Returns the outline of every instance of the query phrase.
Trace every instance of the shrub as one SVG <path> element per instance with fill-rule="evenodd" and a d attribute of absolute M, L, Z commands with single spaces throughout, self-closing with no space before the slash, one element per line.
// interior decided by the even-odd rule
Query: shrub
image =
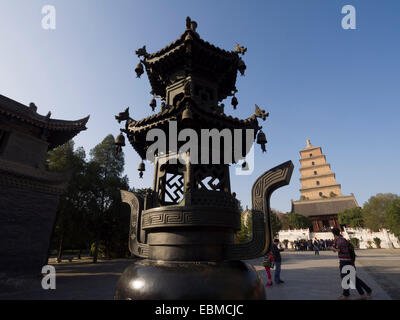
<path fill-rule="evenodd" d="M 369 249 L 373 248 L 372 245 L 372 241 L 370 240 L 367 241 L 368 247 Z"/>
<path fill-rule="evenodd" d="M 100 241 L 98 248 L 98 257 L 101 258 L 105 258 L 106 256 L 105 251 L 105 245 L 101 242 Z M 90 249 L 90 256 L 94 256 L 95 246 L 95 242 L 93 242 Z"/>
<path fill-rule="evenodd" d="M 350 238 L 350 242 L 353 244 L 354 248 L 359 248 L 359 246 L 360 242 L 358 238 Z"/>
<path fill-rule="evenodd" d="M 376 237 L 373 239 L 375 244 L 377 247 L 377 248 L 381 248 L 381 239 L 377 237 Z"/>

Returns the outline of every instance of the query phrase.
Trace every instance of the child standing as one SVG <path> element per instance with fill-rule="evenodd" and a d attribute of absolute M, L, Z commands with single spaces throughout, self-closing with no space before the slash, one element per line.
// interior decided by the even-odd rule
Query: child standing
<path fill-rule="evenodd" d="M 268 281 L 266 284 L 266 286 L 272 286 L 272 281 L 270 269 L 272 269 L 274 266 L 274 257 L 272 253 L 270 251 L 265 257 L 264 255 L 264 260 L 263 264 L 267 273 Z"/>

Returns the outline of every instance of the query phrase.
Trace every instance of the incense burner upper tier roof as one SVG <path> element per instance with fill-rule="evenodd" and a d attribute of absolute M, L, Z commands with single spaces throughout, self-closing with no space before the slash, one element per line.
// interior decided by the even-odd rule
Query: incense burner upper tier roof
<path fill-rule="evenodd" d="M 137 51 L 138 56 L 143 57 L 142 62 L 144 64 L 154 95 L 166 100 L 167 92 L 167 87 L 181 78 L 187 77 L 189 75 L 197 76 L 207 80 L 214 84 L 217 90 L 217 100 L 220 101 L 234 94 L 237 72 L 238 70 L 243 74 L 246 67 L 243 61 L 239 56 L 239 50 L 227 51 L 219 48 L 206 41 L 202 40 L 196 30 L 197 24 L 188 18 L 185 31 L 178 39 L 159 51 L 151 54 L 147 53 L 145 46 Z"/>

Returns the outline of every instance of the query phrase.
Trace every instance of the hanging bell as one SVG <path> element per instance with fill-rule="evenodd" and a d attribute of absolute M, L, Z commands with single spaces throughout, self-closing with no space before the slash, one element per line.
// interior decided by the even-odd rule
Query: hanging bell
<path fill-rule="evenodd" d="M 186 107 L 182 114 L 182 118 L 181 119 L 183 124 L 188 124 L 193 120 L 193 116 L 192 112 L 189 107 L 190 106 L 186 106 Z"/>
<path fill-rule="evenodd" d="M 242 59 L 239 59 L 238 66 L 239 67 L 237 67 L 241 75 L 243 76 L 245 72 L 246 68 L 246 66 Z"/>
<path fill-rule="evenodd" d="M 139 165 L 138 169 L 139 173 L 139 178 L 143 178 L 143 173 L 145 170 L 145 165 L 143 161 L 142 159 L 142 161 Z"/>
<path fill-rule="evenodd" d="M 238 105 L 238 101 L 236 97 L 234 96 L 233 95 L 231 102 L 232 105 L 235 110 L 237 106 Z"/>
<path fill-rule="evenodd" d="M 153 113 L 157 105 L 156 100 L 157 99 L 153 98 L 150 103 L 151 104 L 149 104 L 152 109 Z"/>
<path fill-rule="evenodd" d="M 122 147 L 125 146 L 125 138 L 121 132 L 116 138 L 115 141 L 115 145 L 117 146 L 116 150 L 118 154 L 119 153 L 122 151 Z"/>
<path fill-rule="evenodd" d="M 266 152 L 265 144 L 267 143 L 267 140 L 265 135 L 262 130 L 260 130 L 257 136 L 257 140 L 256 142 L 261 145 L 261 148 L 263 152 Z"/>
<path fill-rule="evenodd" d="M 137 78 L 141 78 L 140 77 L 144 72 L 143 66 L 142 63 L 139 62 L 136 67 L 135 70 L 137 77 Z"/>

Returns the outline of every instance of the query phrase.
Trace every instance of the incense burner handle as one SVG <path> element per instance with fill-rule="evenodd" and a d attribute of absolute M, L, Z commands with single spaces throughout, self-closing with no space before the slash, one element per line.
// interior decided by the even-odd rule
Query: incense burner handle
<path fill-rule="evenodd" d="M 129 204 L 131 211 L 130 222 L 129 241 L 128 243 L 130 252 L 139 257 L 146 258 L 148 257 L 149 247 L 147 243 L 142 243 L 140 238 L 141 224 L 141 216 L 143 208 L 143 199 L 135 194 L 124 190 L 120 190 L 122 202 Z"/>
<path fill-rule="evenodd" d="M 257 179 L 252 188 L 252 221 L 253 235 L 252 240 L 242 243 L 229 246 L 226 251 L 225 260 L 242 260 L 253 259 L 264 255 L 271 249 L 271 237 L 272 233 L 271 229 L 270 212 L 270 197 L 275 190 L 281 187 L 289 184 L 294 167 L 292 162 L 290 160 L 267 171 Z"/>

